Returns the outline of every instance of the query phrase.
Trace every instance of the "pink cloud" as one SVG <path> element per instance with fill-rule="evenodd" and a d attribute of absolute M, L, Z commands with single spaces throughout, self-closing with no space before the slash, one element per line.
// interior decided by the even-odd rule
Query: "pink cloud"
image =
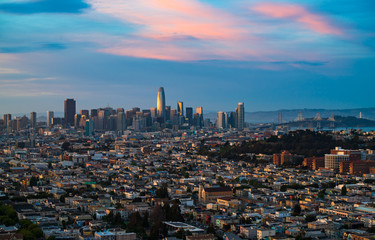
<path fill-rule="evenodd" d="M 251 15 L 246 16 L 236 15 L 196 0 L 86 0 L 93 6 L 94 14 L 98 13 L 108 15 L 134 27 L 132 33 L 127 32 L 122 35 L 110 36 L 102 36 L 98 39 L 91 39 L 104 47 L 98 51 L 112 54 L 135 57 L 179 61 L 186 61 L 212 59 L 266 61 L 277 61 L 280 57 L 292 59 L 289 44 L 296 46 L 288 41 L 283 46 L 279 42 L 275 43 L 275 39 L 266 38 L 264 33 L 268 33 L 272 31 L 279 31 L 274 26 L 254 21 Z M 268 7 L 264 4 L 256 6 L 255 10 L 269 16 L 277 18 L 291 18 L 321 32 L 333 32 L 333 29 L 327 27 L 319 16 L 309 13 L 301 7 L 292 5 L 281 5 L 277 8 Z M 303 55 L 309 57 L 308 52 Z"/>
<path fill-rule="evenodd" d="M 193 37 L 203 39 L 237 39 L 242 37 L 246 33 L 245 29 L 238 27 L 239 20 L 235 17 L 225 12 L 220 11 L 210 7 L 195 0 L 131 0 L 127 1 L 119 0 L 113 0 L 109 1 L 101 0 L 90 0 L 96 11 L 114 16 L 124 21 L 141 25 L 139 34 L 146 37 L 167 37 L 180 35 Z"/>
<path fill-rule="evenodd" d="M 342 35 L 341 30 L 333 26 L 327 19 L 322 16 L 309 12 L 308 10 L 301 6 L 289 4 L 269 3 L 262 3 L 252 8 L 255 11 L 265 15 L 273 18 L 288 19 L 298 22 L 302 24 L 309 29 L 321 34 L 325 34 Z"/>
<path fill-rule="evenodd" d="M 249 21 L 240 18 L 221 10 L 212 7 L 195 0 L 130 0 L 126 1 L 122 0 L 89 0 L 96 12 L 110 15 L 127 23 L 131 23 L 136 24 L 137 31 L 132 35 L 133 41 L 126 39 L 117 42 L 100 51 L 115 54 L 146 58 L 152 58 L 176 61 L 210 59 L 214 58 L 225 59 L 242 59 L 249 55 L 253 56 L 260 55 L 259 51 L 254 50 L 247 44 L 251 43 L 255 44 L 258 40 L 247 28 Z"/>

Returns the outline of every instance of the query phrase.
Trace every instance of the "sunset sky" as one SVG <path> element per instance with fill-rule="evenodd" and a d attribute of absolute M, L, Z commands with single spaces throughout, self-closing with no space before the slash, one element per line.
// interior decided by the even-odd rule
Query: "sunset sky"
<path fill-rule="evenodd" d="M 78 109 L 108 106 L 129 108 L 137 106 L 143 108 L 156 107 L 157 90 L 161 86 L 165 88 L 166 104 L 175 108 L 178 100 L 183 101 L 185 106 L 203 106 L 207 111 L 231 110 L 240 102 L 244 102 L 246 111 L 273 110 L 291 108 L 341 108 L 374 107 L 375 69 L 375 1 L 371 0 L 285 0 L 130 0 L 21 0 L 2 0 L 0 4 L 0 113 L 43 112 L 48 110 L 63 111 L 63 99 L 75 97 Z"/>

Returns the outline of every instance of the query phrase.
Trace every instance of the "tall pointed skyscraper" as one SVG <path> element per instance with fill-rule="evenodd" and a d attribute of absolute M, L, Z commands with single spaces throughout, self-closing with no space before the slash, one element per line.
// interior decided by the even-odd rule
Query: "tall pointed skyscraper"
<path fill-rule="evenodd" d="M 157 116 L 163 123 L 166 119 L 165 108 L 166 107 L 165 102 L 165 97 L 164 88 L 162 87 L 160 87 L 158 91 L 157 102 Z"/>

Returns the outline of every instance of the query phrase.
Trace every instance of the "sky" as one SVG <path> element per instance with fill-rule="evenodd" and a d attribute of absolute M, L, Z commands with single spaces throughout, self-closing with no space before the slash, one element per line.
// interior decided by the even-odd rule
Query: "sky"
<path fill-rule="evenodd" d="M 63 101 L 67 98 L 74 98 L 77 102 L 77 109 L 88 109 L 108 106 L 129 108 L 136 107 L 147 108 L 156 107 L 157 90 L 161 86 L 165 88 L 166 104 L 176 108 L 177 101 L 183 101 L 186 107 L 202 106 L 207 111 L 232 111 L 239 102 L 244 102 L 246 111 L 306 108 L 346 108 L 375 107 L 373 95 L 375 84 L 375 1 L 367 0 L 158 0 L 1 0 L 0 5 L 0 114 L 28 112 L 63 111 Z"/>

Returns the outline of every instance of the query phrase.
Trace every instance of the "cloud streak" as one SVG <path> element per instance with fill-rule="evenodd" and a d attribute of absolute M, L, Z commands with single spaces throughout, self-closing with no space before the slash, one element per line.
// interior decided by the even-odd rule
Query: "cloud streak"
<path fill-rule="evenodd" d="M 233 55 L 239 55 L 235 58 L 243 58 L 246 51 L 246 55 L 256 55 L 256 51 L 249 49 L 243 49 L 239 50 L 237 46 L 243 45 L 244 41 L 256 41 L 256 37 L 249 32 L 244 25 L 249 25 L 249 23 L 226 12 L 219 10 L 195 0 L 182 0 L 178 1 L 168 0 L 132 0 L 128 1 L 114 0 L 110 2 L 102 0 L 91 0 L 90 2 L 95 10 L 98 12 L 110 15 L 119 19 L 127 24 L 135 24 L 137 29 L 130 37 L 125 37 L 113 45 L 101 50 L 101 52 L 136 57 L 178 61 L 208 59 L 213 58 L 233 58 Z"/>
<path fill-rule="evenodd" d="M 41 43 L 32 45 L 12 46 L 0 47 L 0 53 L 23 53 L 39 51 L 50 51 L 61 50 L 66 49 L 66 46 L 64 44 L 60 43 L 55 43 L 51 42 L 53 43 Z"/>
<path fill-rule="evenodd" d="M 27 14 L 48 13 L 81 13 L 85 9 L 89 8 L 88 4 L 82 0 L 65 0 L 61 1 L 51 0 L 37 0 L 33 1 L 18 2 L 8 3 L 4 3 L 0 4 L 0 12 L 4 12 L 14 14 Z"/>
<path fill-rule="evenodd" d="M 280 19 L 284 19 L 297 22 L 301 24 L 305 27 L 309 29 L 318 33 L 322 34 L 343 35 L 342 31 L 338 28 L 333 26 L 326 18 L 317 14 L 309 12 L 306 8 L 295 4 L 268 3 L 261 3 L 251 8 L 252 10 L 272 18 Z"/>
<path fill-rule="evenodd" d="M 99 42 L 104 47 L 98 51 L 113 54 L 134 57 L 178 61 L 208 60 L 212 59 L 231 60 L 253 60 L 276 61 L 278 56 L 289 56 L 288 52 L 275 45 L 273 41 L 262 36 L 265 23 L 254 20 L 252 14 L 259 13 L 275 18 L 290 18 L 299 23 L 303 24 L 317 34 L 329 34 L 338 35 L 342 32 L 326 23 L 324 18 L 316 14 L 309 13 L 305 8 L 297 5 L 290 6 L 278 5 L 258 5 L 248 12 L 248 16 L 236 15 L 232 13 L 201 2 L 197 0 L 130 0 L 126 1 L 120 0 L 88 0 L 95 11 L 118 19 L 125 24 L 130 24 L 134 26 L 135 31 L 130 34 L 126 33 L 122 36 L 111 37 L 111 41 L 106 40 Z"/>

